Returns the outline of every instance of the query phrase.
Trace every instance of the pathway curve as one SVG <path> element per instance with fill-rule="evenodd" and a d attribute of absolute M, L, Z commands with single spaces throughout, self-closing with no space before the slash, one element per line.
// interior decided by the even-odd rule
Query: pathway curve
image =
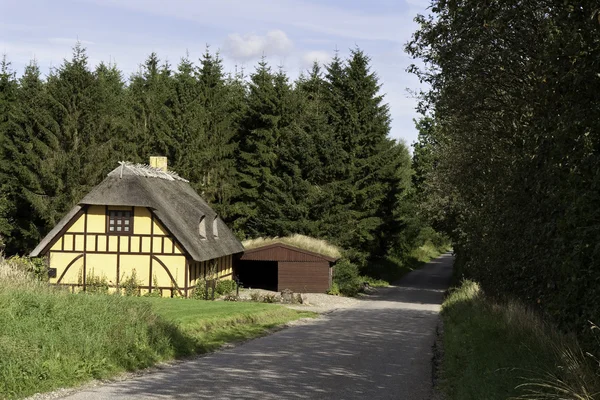
<path fill-rule="evenodd" d="M 406 275 L 396 286 L 379 290 L 367 300 L 359 302 L 356 307 L 335 311 L 311 322 L 291 327 L 233 348 L 173 365 L 132 379 L 85 389 L 67 397 L 69 399 L 144 399 L 148 398 L 177 399 L 209 398 L 214 399 L 392 399 L 429 400 L 432 391 L 431 374 L 432 345 L 434 341 L 439 308 L 450 278 L 453 258 L 447 254 Z"/>

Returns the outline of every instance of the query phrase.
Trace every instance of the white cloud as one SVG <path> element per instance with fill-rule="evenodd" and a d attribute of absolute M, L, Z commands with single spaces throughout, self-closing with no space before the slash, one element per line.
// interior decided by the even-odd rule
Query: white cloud
<path fill-rule="evenodd" d="M 235 59 L 242 60 L 249 60 L 259 57 L 263 55 L 268 56 L 281 56 L 290 52 L 293 47 L 293 43 L 283 31 L 279 30 L 273 30 L 262 36 L 254 34 L 241 35 L 236 33 L 228 36 L 224 44 L 223 50 L 225 54 Z"/>
<path fill-rule="evenodd" d="M 316 62 L 322 65 L 330 61 L 332 57 L 331 58 L 331 54 L 325 51 L 309 51 L 303 55 L 302 60 L 304 67 L 310 67 L 315 62 Z"/>
<path fill-rule="evenodd" d="M 297 0 L 279 0 L 275 2 L 271 0 L 229 0 L 207 1 L 171 0 L 166 8 L 163 0 L 78 0 L 97 4 L 107 7 L 118 7 L 141 12 L 199 22 L 205 26 L 231 29 L 246 24 L 250 21 L 260 25 L 272 26 L 283 22 L 287 25 L 313 32 L 333 35 L 344 38 L 368 40 L 380 40 L 404 43 L 407 34 L 413 31 L 412 19 L 414 15 L 414 9 L 389 13 L 371 13 L 366 10 L 352 10 L 346 7 L 329 5 L 316 2 Z M 412 2 L 418 1 L 424 5 L 426 0 L 408 0 Z"/>

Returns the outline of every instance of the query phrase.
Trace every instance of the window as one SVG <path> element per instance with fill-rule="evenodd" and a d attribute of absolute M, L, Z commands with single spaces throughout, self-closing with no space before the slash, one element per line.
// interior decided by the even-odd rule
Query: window
<path fill-rule="evenodd" d="M 205 217 L 203 216 L 200 221 L 199 226 L 199 234 L 201 239 L 204 240 L 206 239 L 206 230 Z"/>
<path fill-rule="evenodd" d="M 218 216 L 215 216 L 213 222 L 213 234 L 214 238 L 218 238 Z"/>
<path fill-rule="evenodd" d="M 122 211 L 111 210 L 109 213 L 109 222 L 108 229 L 109 233 L 118 234 L 131 234 L 132 230 L 133 220 L 131 211 Z"/>

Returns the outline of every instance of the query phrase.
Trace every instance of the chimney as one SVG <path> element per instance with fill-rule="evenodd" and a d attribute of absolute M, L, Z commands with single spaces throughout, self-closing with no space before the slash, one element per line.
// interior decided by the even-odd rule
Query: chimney
<path fill-rule="evenodd" d="M 167 157 L 161 156 L 151 156 L 150 159 L 150 166 L 154 168 L 158 169 L 164 172 L 167 172 Z"/>

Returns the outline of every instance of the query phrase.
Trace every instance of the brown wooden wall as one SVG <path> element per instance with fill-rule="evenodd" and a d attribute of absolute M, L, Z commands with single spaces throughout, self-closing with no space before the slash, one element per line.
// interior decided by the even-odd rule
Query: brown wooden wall
<path fill-rule="evenodd" d="M 329 289 L 331 281 L 330 269 L 329 262 L 325 261 L 318 262 L 278 262 L 278 290 L 281 291 L 285 289 L 289 289 L 297 293 L 324 293 Z"/>

